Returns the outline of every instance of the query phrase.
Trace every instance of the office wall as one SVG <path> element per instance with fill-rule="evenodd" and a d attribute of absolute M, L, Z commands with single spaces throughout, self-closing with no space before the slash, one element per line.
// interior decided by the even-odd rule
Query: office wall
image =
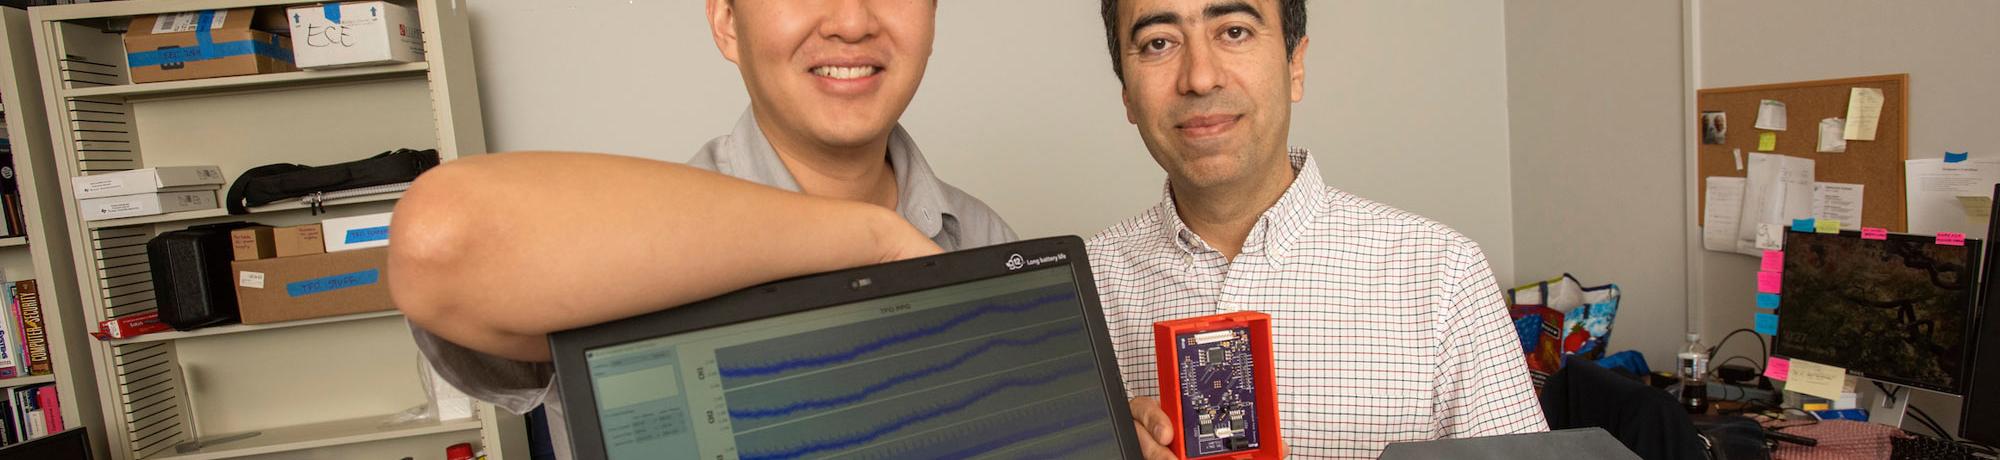
<path fill-rule="evenodd" d="M 1340 1 L 1312 2 L 1308 99 L 1295 106 L 1292 142 L 1314 149 L 1327 180 L 1334 186 L 1431 217 L 1457 228 L 1482 245 L 1503 282 L 1513 281 L 1515 234 L 1510 168 L 1503 5 L 1497 0 L 1460 2 Z M 989 202 L 1025 236 L 1093 233 L 1158 202 L 1164 176 L 1151 161 L 1123 112 L 1109 64 L 1096 2 L 1073 0 L 941 2 L 936 50 L 923 88 L 904 119 L 942 177 Z M 682 0 L 480 0 L 471 6 L 489 143 L 495 150 L 552 149 L 612 152 L 673 161 L 686 160 L 705 140 L 726 132 L 748 103 L 735 68 L 717 54 L 702 14 L 702 2 Z"/>
<path fill-rule="evenodd" d="M 2000 2 L 1977 0 L 1936 0 L 1920 2 L 1776 0 L 1755 2 L 1699 1 L 1699 85 L 1704 88 L 1896 73 L 1910 73 L 1910 158 L 1938 158 L 1947 150 L 1989 158 L 2000 154 L 2000 131 L 1991 127 L 2000 115 L 2000 30 L 1993 27 L 1993 18 L 2000 18 Z M 1694 262 L 1702 293 L 1699 312 L 1707 337 L 1750 326 L 1756 262 L 1747 256 L 1698 251 Z M 1957 400 L 1919 391 L 1917 403 L 1950 427 L 1956 427 Z M 1687 176 L 1685 186 L 1696 187 L 1696 177 Z"/>
<path fill-rule="evenodd" d="M 1524 283 L 1568 272 L 1589 283 L 1618 283 L 1623 295 L 1612 337 L 1612 350 L 1637 349 L 1646 355 L 1653 369 L 1670 369 L 1676 350 L 1684 341 L 1687 298 L 1681 188 L 1683 136 L 1681 111 L 1684 88 L 1681 3 L 1675 1 L 1609 2 L 1586 0 L 1520 0 L 1506 2 L 1507 51 L 1517 273 Z"/>

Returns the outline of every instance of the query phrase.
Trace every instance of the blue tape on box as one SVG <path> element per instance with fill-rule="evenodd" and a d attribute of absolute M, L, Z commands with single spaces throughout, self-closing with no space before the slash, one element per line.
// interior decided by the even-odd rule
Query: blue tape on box
<path fill-rule="evenodd" d="M 336 2 L 324 5 L 323 10 L 323 14 L 327 20 L 335 24 L 339 24 L 342 18 L 341 13 L 340 3 Z"/>
<path fill-rule="evenodd" d="M 379 282 L 380 274 L 379 269 L 370 269 L 362 271 L 325 277 L 289 283 L 285 286 L 289 297 L 299 297 L 342 289 L 371 285 Z"/>
<path fill-rule="evenodd" d="M 358 228 L 347 231 L 344 237 L 344 244 L 353 244 L 387 240 L 389 237 L 389 226 L 372 227 Z"/>

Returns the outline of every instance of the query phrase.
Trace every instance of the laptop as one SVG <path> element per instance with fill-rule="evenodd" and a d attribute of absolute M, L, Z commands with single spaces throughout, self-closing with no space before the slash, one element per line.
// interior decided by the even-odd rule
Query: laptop
<path fill-rule="evenodd" d="M 550 340 L 576 458 L 615 460 L 664 458 L 766 460 L 845 458 L 1139 459 L 1138 441 L 1081 240 L 1072 236 L 1034 240 L 778 281 L 644 316 L 553 334 Z"/>
<path fill-rule="evenodd" d="M 1601 428 L 1593 427 L 1534 433 L 1474 438 L 1465 438 L 1388 444 L 1379 459 L 1384 460 L 1453 459 L 1470 460 L 1529 460 L 1569 458 L 1582 458 L 1612 460 L 1641 460 L 1638 456 Z"/>

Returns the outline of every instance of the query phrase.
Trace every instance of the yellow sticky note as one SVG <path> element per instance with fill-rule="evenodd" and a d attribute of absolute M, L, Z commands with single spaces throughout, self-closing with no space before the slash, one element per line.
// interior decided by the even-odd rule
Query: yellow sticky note
<path fill-rule="evenodd" d="M 1775 150 L 1777 138 L 1775 132 L 1764 132 L 1759 135 L 1758 151 L 1765 152 L 1770 152 Z"/>
<path fill-rule="evenodd" d="M 1841 368 L 1795 359 L 1791 359 L 1789 373 L 1785 390 L 1823 398 L 1836 400 L 1840 398 L 1847 371 Z"/>
<path fill-rule="evenodd" d="M 1841 221 L 1836 220 L 1815 220 L 1815 233 L 1836 234 L 1840 232 Z"/>

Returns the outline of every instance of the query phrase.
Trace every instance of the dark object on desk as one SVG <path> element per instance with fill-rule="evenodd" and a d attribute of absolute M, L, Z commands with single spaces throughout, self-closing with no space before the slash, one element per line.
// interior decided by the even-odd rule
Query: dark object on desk
<path fill-rule="evenodd" d="M 1756 421 L 1747 417 L 1731 415 L 1708 415 L 1704 414 L 1691 416 L 1693 424 L 1708 448 L 1710 460 L 1770 460 L 1770 452 L 1767 439 L 1768 433 L 1763 426 Z"/>
<path fill-rule="evenodd" d="M 1718 377 L 1725 383 L 1740 384 L 1755 384 L 1759 376 L 1757 369 L 1749 366 L 1738 364 L 1726 364 L 1719 367 L 1716 372 Z"/>
<path fill-rule="evenodd" d="M 1447 459 L 1466 460 L 1492 460 L 1582 458 L 1609 460 L 1641 459 L 1603 430 L 1596 428 L 1581 428 L 1540 433 L 1396 443 L 1389 444 L 1378 459 L 1385 460 Z"/>
<path fill-rule="evenodd" d="M 0 460 L 91 460 L 91 450 L 86 428 L 78 427 L 0 449 Z"/>
<path fill-rule="evenodd" d="M 1540 397 L 1551 430 L 1592 427 L 1602 428 L 1637 455 L 1648 460 L 1703 460 L 1707 450 L 1689 417 L 1672 396 L 1633 379 L 1621 376 L 1583 359 L 1571 359 L 1561 370 L 1550 378 Z"/>
<path fill-rule="evenodd" d="M 314 194 L 409 182 L 427 170 L 440 164 L 437 150 L 421 150 L 399 149 L 373 156 L 367 159 L 327 166 L 313 167 L 294 164 L 274 164 L 252 168 L 237 177 L 227 194 L 226 203 L 229 213 L 233 215 L 248 214 L 248 207 L 260 206 L 289 198 L 303 197 Z"/>
<path fill-rule="evenodd" d="M 161 321 L 182 331 L 240 321 L 238 304 L 231 267 L 233 252 L 230 234 L 232 230 L 253 225 L 245 221 L 196 226 L 159 235 L 148 242 L 146 248 Z"/>
<path fill-rule="evenodd" d="M 2000 260 L 1989 253 L 1985 261 L 1982 295 L 1977 304 L 1980 313 L 1976 327 L 1968 388 L 1962 403 L 1962 414 L 2000 414 L 2000 307 L 1993 306 L 2000 298 L 1992 292 L 2000 281 Z M 1987 415 L 1982 417 L 1962 417 L 1958 435 L 1969 441 L 1990 446 L 2000 446 L 2000 416 Z M 1989 242 L 2000 235 L 2000 225 L 1989 224 Z M 1995 194 L 2000 197 L 2000 185 L 1995 186 Z M 1993 214 L 1992 219 L 2000 220 L 2000 214 Z"/>
<path fill-rule="evenodd" d="M 1972 450 L 1962 445 L 1949 441 L 1920 435 L 1909 437 L 1897 437 L 1891 439 L 1892 452 L 1890 460 L 1975 460 Z"/>

